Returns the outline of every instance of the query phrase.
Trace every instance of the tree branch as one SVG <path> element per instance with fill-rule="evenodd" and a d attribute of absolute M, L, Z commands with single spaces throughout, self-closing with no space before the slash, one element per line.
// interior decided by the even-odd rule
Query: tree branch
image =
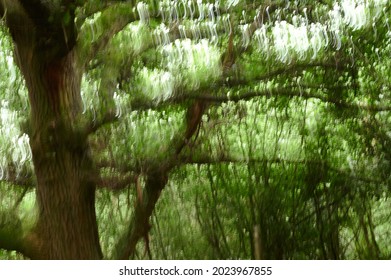
<path fill-rule="evenodd" d="M 82 47 L 81 52 L 81 57 L 83 60 L 83 64 L 86 65 L 95 57 L 97 53 L 103 49 L 106 46 L 113 36 L 122 30 L 130 23 L 137 19 L 137 15 L 133 11 L 133 4 L 129 2 L 125 3 L 115 4 L 102 11 L 102 13 L 98 19 L 92 24 L 99 26 L 99 29 L 104 29 L 100 34 L 96 34 L 96 39 L 92 42 L 85 42 L 85 46 L 79 46 Z M 87 34 L 91 31 L 91 25 L 87 25 L 81 30 L 79 38 L 88 38 Z"/>
<path fill-rule="evenodd" d="M 145 185 L 142 192 L 138 190 L 140 193 L 136 201 L 135 210 L 129 224 L 128 228 L 119 239 L 115 247 L 115 252 L 114 257 L 117 259 L 128 259 L 134 255 L 138 241 L 142 238 L 144 238 L 146 251 L 150 256 L 148 236 L 151 227 L 149 220 L 155 208 L 157 202 L 160 196 L 161 191 L 165 188 L 168 180 L 169 173 L 174 167 L 178 165 L 178 157 L 181 152 L 183 147 L 183 143 L 187 143 L 188 139 L 193 136 L 197 129 L 193 127 L 198 127 L 205 108 L 204 106 L 198 108 L 195 116 L 193 116 L 194 107 L 199 106 L 198 101 L 187 110 L 191 113 L 191 118 L 195 117 L 195 119 L 186 123 L 187 129 L 185 139 L 181 133 L 172 139 L 167 152 L 169 154 L 163 162 L 153 163 L 149 163 L 145 177 Z M 137 189 L 140 188 L 140 182 L 136 181 L 136 185 Z"/>
<path fill-rule="evenodd" d="M 316 68 L 331 69 L 335 69 L 335 71 L 340 71 L 348 69 L 342 62 L 339 64 L 332 63 L 320 61 L 317 62 L 303 63 L 299 63 L 286 66 L 286 65 L 269 72 L 265 73 L 261 73 L 255 76 L 250 79 L 243 76 L 237 79 L 233 79 L 227 82 L 223 81 L 220 83 L 224 83 L 227 86 L 233 87 L 234 86 L 240 86 L 247 85 L 253 82 L 269 80 L 278 76 L 283 75 L 290 74 L 309 69 Z"/>
<path fill-rule="evenodd" d="M 356 109 L 369 111 L 374 112 L 391 111 L 391 106 L 385 105 L 370 105 L 362 103 L 350 103 L 341 99 L 334 98 L 326 95 L 321 95 L 319 94 L 302 92 L 298 89 L 290 88 L 292 89 L 283 88 L 274 90 L 258 91 L 253 91 L 247 92 L 243 94 L 232 96 L 218 96 L 208 95 L 192 96 L 189 98 L 194 99 L 203 100 L 214 103 L 221 103 L 230 101 L 234 102 L 238 102 L 242 100 L 249 100 L 258 97 L 266 97 L 268 98 L 280 96 L 294 97 L 298 97 L 308 99 L 312 98 L 317 99 L 324 102 L 334 104 L 338 107 L 349 109 Z"/>
<path fill-rule="evenodd" d="M 279 158 L 237 158 L 229 156 L 223 155 L 219 157 L 212 157 L 208 155 L 196 156 L 192 155 L 181 157 L 180 164 L 188 164 L 209 165 L 213 164 L 234 163 L 243 164 L 258 163 L 262 164 L 266 163 L 273 164 L 287 164 L 310 165 L 322 166 L 326 167 L 326 169 L 336 173 L 350 179 L 368 183 L 381 184 L 385 182 L 378 179 L 362 176 L 357 174 L 353 175 L 352 174 L 351 170 L 340 169 L 330 166 L 327 161 L 321 160 L 302 159 L 296 160 L 287 159 Z"/>
<path fill-rule="evenodd" d="M 145 186 L 140 197 L 137 198 L 136 203 L 135 210 L 127 230 L 123 234 L 118 241 L 115 247 L 114 259 L 128 259 L 134 255 L 138 241 L 144 237 L 146 242 L 145 246 L 149 248 L 148 240 L 148 236 L 151 226 L 149 222 L 149 219 L 153 212 L 161 192 L 164 188 L 168 180 L 168 175 L 170 168 L 158 168 L 149 172 L 146 176 Z"/>
<path fill-rule="evenodd" d="M 147 103 L 145 101 L 141 102 L 135 99 L 131 106 L 134 111 L 142 110 L 155 109 L 166 106 L 168 104 L 180 104 L 188 100 L 198 100 L 207 102 L 211 104 L 218 104 L 226 102 L 236 102 L 254 99 L 254 98 L 261 97 L 272 98 L 281 96 L 292 97 L 296 97 L 306 99 L 317 99 L 323 102 L 333 104 L 338 107 L 341 108 L 356 110 L 364 110 L 370 112 L 380 112 L 391 111 L 391 106 L 379 104 L 375 105 L 366 104 L 361 102 L 350 102 L 330 96 L 326 94 L 322 95 L 316 93 L 312 93 L 302 90 L 306 87 L 302 85 L 301 89 L 295 87 L 289 88 L 281 88 L 269 90 L 257 91 L 248 91 L 244 93 L 231 96 L 232 95 L 213 95 L 213 89 L 210 90 L 210 94 L 197 94 L 197 91 L 182 95 L 173 97 L 158 104 L 152 101 Z M 229 91 L 235 91 L 231 87 Z"/>
<path fill-rule="evenodd" d="M 94 133 L 105 125 L 113 123 L 117 121 L 118 119 L 114 112 L 110 111 L 109 111 L 100 119 L 94 122 L 90 122 L 84 129 L 84 133 L 87 135 L 93 134 Z"/>
<path fill-rule="evenodd" d="M 80 6 L 80 9 L 76 19 L 76 25 L 80 27 L 82 26 L 82 25 L 88 17 L 90 17 L 96 13 L 105 9 L 114 4 L 116 4 L 121 1 L 109 1 L 93 0 L 89 0 L 83 5 L 85 6 Z"/>
<path fill-rule="evenodd" d="M 0 181 L 4 181 L 14 185 L 30 188 L 36 187 L 35 186 L 35 181 L 34 174 L 30 171 L 32 170 L 23 170 L 23 172 L 19 172 L 17 171 L 15 166 L 11 164 L 10 163 L 7 167 L 6 172 L 6 177 L 1 180 Z"/>
<path fill-rule="evenodd" d="M 110 178 L 106 177 L 105 178 L 101 178 L 98 183 L 98 188 L 106 188 L 108 189 L 117 191 L 122 190 L 128 188 L 131 184 L 136 182 L 137 176 L 133 174 L 126 174 L 122 176 L 120 175 L 116 176 L 111 176 Z"/>

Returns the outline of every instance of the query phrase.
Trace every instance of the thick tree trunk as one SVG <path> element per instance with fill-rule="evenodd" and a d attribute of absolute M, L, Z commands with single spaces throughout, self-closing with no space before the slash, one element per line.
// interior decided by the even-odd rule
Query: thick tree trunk
<path fill-rule="evenodd" d="M 42 259 L 101 259 L 102 255 L 99 239 L 95 211 L 95 186 L 94 179 L 96 174 L 90 158 L 86 132 L 81 123 L 81 80 L 83 67 L 79 62 L 77 51 L 77 31 L 74 24 L 76 7 L 74 1 L 4 0 L 0 2 L 0 15 L 8 27 L 14 43 L 14 53 L 15 59 L 25 79 L 29 94 L 30 106 L 30 122 L 28 126 L 34 166 L 37 182 L 36 194 L 39 208 L 37 227 L 26 237 L 26 252 L 29 257 Z"/>
<path fill-rule="evenodd" d="M 80 87 L 81 83 L 81 71 L 74 50 L 62 57 L 53 57 L 49 59 L 33 47 L 17 46 L 15 53 L 21 70 L 25 78 L 29 93 L 31 107 L 30 126 L 30 140 L 37 183 L 37 199 L 39 207 L 39 217 L 37 226 L 30 240 L 37 246 L 32 254 L 35 258 L 48 259 L 98 259 L 102 258 L 95 213 L 95 185 L 93 181 L 94 170 L 90 159 L 87 138 L 80 125 L 81 103 Z"/>

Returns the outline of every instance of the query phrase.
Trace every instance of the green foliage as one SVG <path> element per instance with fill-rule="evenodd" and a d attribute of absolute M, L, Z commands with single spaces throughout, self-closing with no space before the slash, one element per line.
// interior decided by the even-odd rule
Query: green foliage
<path fill-rule="evenodd" d="M 100 51 L 87 67 L 83 77 L 81 93 L 84 107 L 83 117 L 96 124 L 107 112 L 114 111 L 118 121 L 104 126 L 89 138 L 95 163 L 102 178 L 98 189 L 96 206 L 100 237 L 105 256 L 112 259 L 116 241 L 127 228 L 137 202 L 137 180 L 143 187 L 150 171 L 172 158 L 168 163 L 175 167 L 169 173 L 169 179 L 151 218 L 150 244 L 154 259 L 391 259 L 390 237 L 391 238 L 390 192 L 391 150 L 388 148 L 391 139 L 391 32 L 389 28 L 390 4 L 387 1 L 293 1 L 277 9 L 270 3 L 268 8 L 256 1 L 220 1 L 209 5 L 205 2 L 181 1 L 154 1 L 133 8 L 136 20 L 115 35 L 104 50 Z M 20 131 L 18 124 L 28 119 L 27 93 L 12 58 L 9 34 L 0 33 L 0 177 L 18 185 L 18 179 L 33 173 L 28 135 Z M 83 37 L 78 46 L 87 48 L 102 36 L 115 19 L 115 9 L 88 16 L 81 27 Z M 184 150 L 172 157 L 186 130 L 186 112 L 190 103 L 197 99 L 209 102 L 197 133 L 185 143 Z M 7 184 L 0 184 L 0 210 L 12 208 L 20 193 Z M 18 217 L 28 222 L 27 230 L 34 225 L 33 198 L 26 196 L 18 207 Z M 229 30 L 233 28 L 236 59 L 234 65 L 227 71 L 221 65 L 229 44 Z M 145 242 L 138 245 L 138 253 L 131 257 L 144 259 Z M 13 258 L 17 256 L 0 252 L 0 258 Z M 278 8 L 287 1 L 273 1 Z M 125 187 L 114 188 L 125 180 Z M 255 31 L 250 31 L 255 16 Z M 154 16 L 157 9 L 160 9 L 160 17 Z M 70 21 L 66 13 L 62 21 Z"/>

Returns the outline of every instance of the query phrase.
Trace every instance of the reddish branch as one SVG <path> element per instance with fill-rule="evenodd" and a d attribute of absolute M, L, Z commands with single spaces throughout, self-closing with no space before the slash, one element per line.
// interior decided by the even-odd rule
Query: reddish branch
<path fill-rule="evenodd" d="M 171 168 L 170 166 L 163 166 L 159 167 L 156 167 L 145 175 L 145 185 L 142 192 L 142 197 L 136 200 L 136 202 L 134 214 L 126 231 L 119 240 L 115 248 L 115 258 L 120 259 L 128 259 L 134 255 L 138 241 L 143 238 L 146 240 L 146 248 L 148 248 L 148 236 L 151 226 L 149 222 L 149 219 L 153 212 L 156 204 L 160 196 L 161 191 L 164 189 L 168 180 L 168 174 Z"/>
<path fill-rule="evenodd" d="M 197 134 L 206 106 L 206 102 L 202 101 L 196 101 L 188 107 L 186 123 L 186 130 L 183 136 L 181 136 L 179 141 L 175 140 L 170 144 L 177 147 L 174 153 L 167 157 L 165 161 L 156 166 L 151 166 L 145 176 L 145 185 L 142 191 L 138 177 L 136 182 L 137 192 L 137 196 L 134 215 L 128 229 L 119 241 L 116 247 L 116 254 L 119 259 L 128 259 L 134 255 L 137 243 L 143 237 L 145 241 L 145 251 L 151 259 L 152 257 L 149 247 L 149 232 L 151 228 L 149 221 L 161 192 L 165 187 L 167 183 L 169 173 L 178 163 L 177 159 L 184 146 L 187 145 L 192 137 Z"/>

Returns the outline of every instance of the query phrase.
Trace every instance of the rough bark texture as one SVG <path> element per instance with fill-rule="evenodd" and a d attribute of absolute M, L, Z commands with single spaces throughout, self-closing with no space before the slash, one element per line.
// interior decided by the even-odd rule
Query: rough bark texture
<path fill-rule="evenodd" d="M 8 27 L 14 43 L 14 51 L 15 59 L 25 79 L 29 94 L 31 114 L 27 132 L 30 137 L 30 141 L 37 184 L 36 192 L 39 209 L 38 223 L 35 229 L 25 237 L 22 243 L 25 255 L 37 259 L 101 259 L 102 255 L 99 239 L 95 211 L 95 179 L 97 174 L 90 158 L 87 136 L 94 128 L 83 126 L 80 121 L 81 107 L 81 99 L 80 90 L 82 73 L 87 62 L 119 31 L 135 18 L 128 4 L 119 4 L 101 14 L 102 21 L 107 30 L 98 40 L 93 42 L 87 52 L 82 44 L 78 45 L 75 23 L 75 9 L 79 2 L 70 0 L 54 1 L 30 0 L 1 0 L 0 5 L 0 15 Z M 120 257 L 125 258 L 133 253 L 139 239 L 147 235 L 149 230 L 149 220 L 160 193 L 167 181 L 168 169 L 160 170 L 148 174 L 142 200 L 137 202 L 134 218 L 129 231 L 121 241 Z M 115 14 L 115 21 L 110 20 Z"/>
<path fill-rule="evenodd" d="M 162 168 L 157 168 L 146 175 L 146 180 L 144 189 L 141 196 L 137 199 L 135 207 L 135 212 L 128 228 L 128 231 L 120 239 L 115 250 L 115 258 L 120 259 L 128 259 L 134 255 L 136 251 L 136 246 L 139 240 L 144 237 L 145 239 L 147 251 L 149 251 L 148 236 L 151 227 L 149 220 L 155 208 L 157 202 L 160 196 L 160 194 L 167 184 L 169 168 L 164 167 Z M 151 252 L 145 252 L 149 254 Z"/>
<path fill-rule="evenodd" d="M 33 52 L 32 56 L 39 59 L 25 57 L 25 52 L 18 47 L 20 65 L 28 87 L 31 107 L 30 140 L 37 183 L 37 196 L 40 209 L 40 214 L 37 232 L 37 236 L 40 240 L 40 258 L 55 259 L 92 259 L 101 258 L 96 221 L 94 203 L 95 189 L 92 180 L 93 169 L 88 153 L 86 138 L 78 125 L 78 118 L 80 111 L 80 85 L 81 75 L 78 70 L 75 55 L 71 52 L 65 56 L 48 61 L 43 60 L 40 55 Z"/>
<path fill-rule="evenodd" d="M 29 256 L 39 259 L 102 259 L 95 213 L 95 186 L 93 181 L 94 169 L 90 159 L 86 136 L 80 124 L 81 102 L 80 90 L 82 73 L 72 39 L 74 32 L 73 27 L 61 22 L 49 21 L 50 11 L 35 0 L 37 6 L 30 7 L 27 1 L 6 1 L 8 11 L 6 21 L 14 41 L 16 61 L 25 79 L 28 90 L 31 109 L 29 133 L 37 184 L 37 199 L 39 207 L 38 227 L 27 237 L 30 244 Z"/>

